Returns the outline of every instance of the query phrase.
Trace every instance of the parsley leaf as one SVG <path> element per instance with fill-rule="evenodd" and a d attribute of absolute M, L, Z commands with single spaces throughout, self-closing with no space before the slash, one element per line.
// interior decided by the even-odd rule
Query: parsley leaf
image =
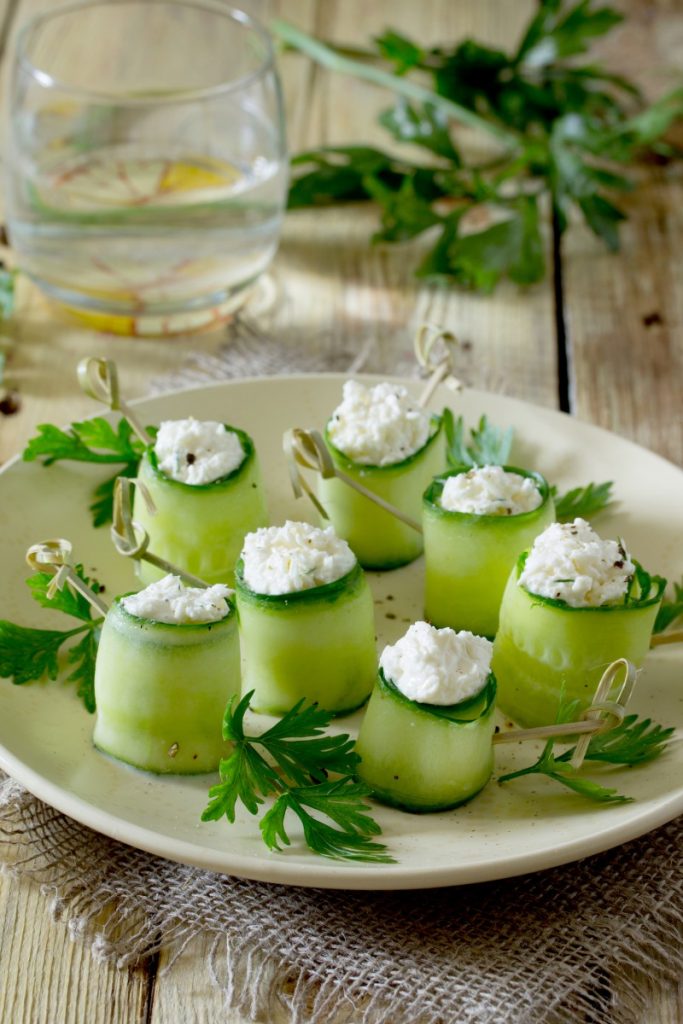
<path fill-rule="evenodd" d="M 285 817 L 288 809 L 297 816 L 303 827 L 307 847 L 328 858 L 390 864 L 394 860 L 385 852 L 386 847 L 373 841 L 370 837 L 381 833 L 380 828 L 366 812 L 368 808 L 363 799 L 372 793 L 368 787 L 349 778 L 302 788 L 292 788 L 281 794 L 259 824 L 265 844 L 272 850 L 280 850 L 283 845 L 291 845 L 285 826 Z M 329 818 L 340 827 L 336 828 L 309 813 L 307 807 Z"/>
<path fill-rule="evenodd" d="M 380 834 L 380 828 L 368 814 L 363 798 L 370 794 L 368 788 L 350 778 L 360 760 L 348 735 L 329 735 L 325 731 L 333 716 L 317 706 L 300 701 L 274 725 L 260 735 L 246 735 L 244 729 L 244 718 L 253 694 L 252 690 L 236 704 L 234 698 L 226 710 L 222 735 L 234 745 L 233 752 L 219 764 L 220 782 L 209 790 L 209 802 L 201 816 L 203 821 L 218 820 L 224 816 L 233 823 L 238 800 L 254 816 L 268 796 L 276 796 L 275 804 L 263 817 L 260 824 L 262 835 L 269 848 L 277 850 L 290 842 L 285 826 L 286 811 L 291 810 L 303 825 L 305 840 L 310 849 L 323 856 L 367 861 L 390 861 L 384 847 L 368 837 Z M 337 828 L 310 814 L 307 808 L 331 820 Z M 342 777 L 330 782 L 329 772 Z"/>
<path fill-rule="evenodd" d="M 9 678 L 18 685 L 46 678 L 53 680 L 57 678 L 59 669 L 58 655 L 66 641 L 77 636 L 82 637 L 78 642 L 67 649 L 67 662 L 75 667 L 66 680 L 77 684 L 77 694 L 90 714 L 95 711 L 94 683 L 95 662 L 102 618 L 93 619 L 91 607 L 83 596 L 74 592 L 68 586 L 56 591 L 53 597 L 48 597 L 47 590 L 53 579 L 53 575 L 38 572 L 26 580 L 34 598 L 41 607 L 62 612 L 80 621 L 82 625 L 66 630 L 44 630 L 25 627 L 0 619 L 0 677 Z M 85 574 L 82 565 L 74 566 L 75 572 L 97 593 L 101 588 L 97 581 L 89 579 Z"/>
<path fill-rule="evenodd" d="M 489 293 L 504 276 L 523 286 L 540 280 L 546 272 L 539 210 L 551 210 L 553 227 L 559 234 L 569 227 L 578 211 L 591 230 L 613 251 L 619 247 L 619 228 L 625 217 L 616 195 L 635 188 L 640 182 L 616 168 L 649 157 L 679 158 L 683 153 L 665 134 L 683 114 L 683 88 L 678 88 L 648 104 L 634 82 L 607 70 L 588 55 L 591 45 L 622 22 L 622 13 L 596 0 L 540 0 L 516 49 L 506 52 L 471 39 L 426 49 L 392 28 L 373 40 L 370 50 L 335 49 L 276 19 L 271 28 L 285 42 L 328 69 L 362 79 L 394 93 L 394 106 L 380 114 L 379 122 L 395 143 L 417 146 L 427 152 L 427 161 L 415 164 L 361 145 L 305 153 L 306 168 L 295 157 L 289 207 L 371 199 L 379 204 L 383 227 L 372 240 L 387 242 L 407 241 L 439 225 L 441 229 L 416 272 L 422 276 L 441 279 Z M 488 137 L 495 147 L 489 160 L 467 159 L 456 133 L 464 125 Z M 486 228 L 472 232 L 470 210 L 488 219 Z"/>
<path fill-rule="evenodd" d="M 38 435 L 30 440 L 22 456 L 25 461 L 41 460 L 46 467 L 60 460 L 66 460 L 104 464 L 121 464 L 115 475 L 96 487 L 90 507 L 95 527 L 111 522 L 113 511 L 113 495 L 116 476 L 121 475 L 132 477 L 136 475 L 139 460 L 144 450 L 144 445 L 134 434 L 130 425 L 125 419 L 121 419 L 116 427 L 104 418 L 97 417 L 72 425 L 66 431 L 51 424 L 38 425 Z M 155 436 L 156 428 L 147 427 L 151 436 Z"/>
<path fill-rule="evenodd" d="M 592 482 L 586 485 L 574 488 L 559 496 L 556 486 L 551 487 L 551 495 L 554 499 L 557 522 L 569 522 L 578 517 L 587 518 L 610 506 L 613 502 L 612 493 L 613 481 L 607 481 L 599 484 Z"/>
<path fill-rule="evenodd" d="M 622 765 L 634 765 L 653 760 L 663 754 L 675 730 L 653 723 L 649 718 L 640 720 L 636 715 L 627 715 L 618 726 L 591 738 L 585 756 L 585 760 Z M 501 776 L 497 782 L 502 783 L 527 775 L 536 774 L 544 775 L 585 797 L 604 804 L 620 804 L 631 802 L 633 798 L 619 794 L 616 790 L 601 785 L 584 777 L 569 763 L 574 753 L 574 746 L 557 757 L 553 751 L 557 740 L 549 738 L 537 762 L 525 768 Z M 573 709 L 561 708 L 557 721 L 571 721 Z"/>
<path fill-rule="evenodd" d="M 12 314 L 14 308 L 16 271 L 8 269 L 0 263 L 0 319 L 8 319 Z"/>
<path fill-rule="evenodd" d="M 654 634 L 661 633 L 674 623 L 677 619 L 683 615 L 683 578 L 680 583 L 673 583 L 673 598 L 668 598 L 665 596 L 655 621 L 653 632 Z"/>
<path fill-rule="evenodd" d="M 504 465 L 508 461 L 513 439 L 513 428 L 503 430 L 490 424 L 485 415 L 481 417 L 477 427 L 470 430 L 469 444 L 462 415 L 455 421 L 451 409 L 445 408 L 443 412 L 443 421 L 447 445 L 447 459 L 450 467 L 496 465 Z"/>
<path fill-rule="evenodd" d="M 52 680 L 56 679 L 58 672 L 57 656 L 62 645 L 66 640 L 85 631 L 89 627 L 83 626 L 67 631 L 44 630 L 23 627 L 5 620 L 0 620 L 0 675 L 4 678 L 12 678 L 14 683 L 19 685 L 46 677 Z"/>

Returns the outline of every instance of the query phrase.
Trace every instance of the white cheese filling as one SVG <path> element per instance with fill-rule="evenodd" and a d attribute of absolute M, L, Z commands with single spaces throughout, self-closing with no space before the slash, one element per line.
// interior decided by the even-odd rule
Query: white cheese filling
<path fill-rule="evenodd" d="M 476 694 L 483 688 L 489 673 L 493 646 L 491 642 L 468 631 L 457 632 L 448 627 L 438 629 L 422 621 L 413 624 L 395 644 L 384 649 L 380 659 L 380 666 L 385 676 L 407 697 L 417 702 L 446 706 L 458 703 Z"/>
<path fill-rule="evenodd" d="M 356 558 L 347 543 L 336 535 L 331 527 L 321 529 L 302 522 L 287 521 L 283 526 L 264 527 L 246 535 L 242 552 L 244 582 L 251 590 L 259 594 L 277 595 L 302 591 L 336 581 L 351 571 L 356 564 Z"/>
<path fill-rule="evenodd" d="M 514 516 L 534 510 L 540 506 L 543 498 L 534 479 L 505 470 L 500 466 L 490 465 L 473 469 L 447 478 L 441 494 L 440 505 L 445 510 L 477 515 L 498 516 Z"/>
<path fill-rule="evenodd" d="M 355 462 L 366 465 L 385 466 L 401 462 L 422 448 L 430 437 L 432 425 L 430 415 L 415 404 L 404 387 L 388 383 L 381 383 L 369 388 L 355 381 L 347 381 L 343 386 L 343 401 L 333 412 L 328 425 L 328 436 L 334 446 Z"/>
<path fill-rule="evenodd" d="M 200 485 L 210 483 L 232 472 L 240 466 L 245 457 L 245 451 L 237 434 L 216 421 L 201 421 L 191 418 L 181 420 L 163 421 L 160 425 L 154 445 L 154 449 L 160 470 L 172 479 L 191 485 Z"/>
<path fill-rule="evenodd" d="M 584 519 L 576 518 L 573 523 L 553 524 L 537 537 L 530 551 L 518 583 L 533 594 L 561 600 L 573 607 L 597 607 L 623 600 L 627 591 L 629 579 L 635 571 L 634 564 L 619 541 L 601 539 Z"/>
<path fill-rule="evenodd" d="M 121 599 L 121 604 L 127 612 L 140 618 L 164 623 L 179 624 L 199 624 L 216 622 L 228 616 L 230 610 L 225 599 L 233 593 L 226 585 L 216 584 L 206 588 L 185 587 L 178 576 L 169 574 L 137 593 Z"/>

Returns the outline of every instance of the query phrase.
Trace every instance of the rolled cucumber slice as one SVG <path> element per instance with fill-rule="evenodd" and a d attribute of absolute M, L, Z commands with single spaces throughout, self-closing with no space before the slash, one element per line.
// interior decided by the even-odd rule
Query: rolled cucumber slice
<path fill-rule="evenodd" d="M 454 808 L 471 798 L 489 781 L 493 766 L 492 736 L 494 731 L 496 680 L 491 673 L 480 693 L 460 703 L 446 707 L 415 702 L 404 695 L 380 672 L 361 725 L 355 750 L 362 757 L 357 776 L 373 789 L 373 795 L 382 802 L 414 813 L 426 813 Z"/>
<path fill-rule="evenodd" d="M 440 506 L 440 498 L 447 478 L 469 471 L 467 466 L 434 478 L 424 494 L 422 503 L 425 555 L 425 618 L 437 627 L 449 626 L 457 630 L 465 629 L 492 639 L 497 630 L 500 605 L 509 575 L 521 552 L 529 548 L 536 536 L 555 520 L 555 510 L 548 483 L 541 474 L 505 465 L 504 470 L 535 480 L 542 497 L 542 503 L 534 510 L 512 516 L 479 515 L 445 510 Z"/>
<path fill-rule="evenodd" d="M 411 562 L 421 554 L 423 545 L 421 533 L 410 527 L 335 477 L 327 479 L 318 478 L 318 496 L 337 534 L 348 542 L 363 567 L 370 569 L 391 569 Z M 325 441 L 335 466 L 419 523 L 421 514 L 421 496 L 429 482 L 446 464 L 441 418 L 433 416 L 433 432 L 424 446 L 406 459 L 389 466 L 364 465 L 351 460 L 332 444 L 326 428 Z"/>
<path fill-rule="evenodd" d="M 240 659 L 237 616 L 231 603 L 228 616 L 217 622 L 201 624 L 169 624 L 147 620 L 128 613 L 117 598 L 106 616 L 99 645 L 95 674 L 96 718 L 93 742 L 98 749 L 138 768 L 154 773 L 191 774 L 214 771 L 227 750 L 222 735 L 222 721 L 226 703 L 240 691 Z"/>
<path fill-rule="evenodd" d="M 262 595 L 251 590 L 244 581 L 241 560 L 236 571 L 236 596 L 244 660 L 243 692 L 255 691 L 250 705 L 255 711 L 272 714 L 283 714 L 301 699 L 317 703 L 329 712 L 339 715 L 353 711 L 365 702 L 372 689 L 377 668 L 372 595 L 359 564 L 337 581 L 309 589 L 281 595 Z"/>
<path fill-rule="evenodd" d="M 237 434 L 246 453 L 242 463 L 231 473 L 208 484 L 193 485 L 174 480 L 160 470 L 153 448 L 147 449 L 140 463 L 137 476 L 147 488 L 157 510 L 154 515 L 149 512 L 140 494 L 136 491 L 133 516 L 149 534 L 151 551 L 182 569 L 191 573 L 210 583 L 222 582 L 232 584 L 234 580 L 234 568 L 247 533 L 267 524 L 268 516 L 258 460 L 253 441 L 243 430 L 226 425 L 227 429 Z M 146 585 L 162 577 L 165 572 L 141 560 L 138 575 Z"/>
<path fill-rule="evenodd" d="M 649 649 L 652 630 L 660 603 L 665 582 L 656 576 L 654 594 L 644 600 L 592 608 L 575 608 L 561 601 L 532 594 L 517 582 L 527 559 L 524 552 L 510 575 L 501 604 L 499 629 L 494 642 L 492 666 L 499 684 L 499 707 L 519 724 L 527 728 L 556 722 L 561 703 L 578 700 L 583 708 L 589 706 L 599 680 L 606 667 L 616 659 L 625 658 L 640 667 Z"/>

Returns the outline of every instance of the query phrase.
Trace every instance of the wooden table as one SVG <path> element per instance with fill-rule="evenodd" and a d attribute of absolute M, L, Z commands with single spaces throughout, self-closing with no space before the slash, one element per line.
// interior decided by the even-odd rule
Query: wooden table
<path fill-rule="evenodd" d="M 426 318 L 452 328 L 467 345 L 459 357 L 458 374 L 471 384 L 567 411 L 633 439 L 683 466 L 681 407 L 683 312 L 683 194 L 679 173 L 656 172 L 626 205 L 629 215 L 620 256 L 609 255 L 583 227 L 575 227 L 563 243 L 561 257 L 548 229 L 547 254 L 551 272 L 544 283 L 524 292 L 503 284 L 492 299 L 419 285 L 413 278 L 414 249 L 368 246 L 375 219 L 364 207 L 289 215 L 274 271 L 281 295 L 274 309 L 257 318 L 258 327 L 291 347 L 304 335 L 316 339 L 321 352 L 357 354 L 363 369 L 387 371 L 405 365 L 415 327 Z M 33 884 L 0 878 L 0 1021 L 11 1024 L 164 1023 L 239 1019 L 226 1014 L 202 967 L 202 949 L 195 950 L 162 975 L 166 952 L 132 972 L 93 962 L 86 947 L 70 941 L 66 928 L 50 919 L 46 899 Z M 76 391 L 73 369 L 85 354 L 116 356 L 127 395 L 144 395 L 150 381 L 182 368 L 188 349 L 212 355 L 226 342 L 225 330 L 182 341 L 157 341 L 106 337 L 61 320 L 31 285 L 21 281 L 15 318 L 7 328 L 7 385 L 19 390 L 20 412 L 1 421 L 0 458 L 18 453 L 39 422 L 66 422 L 92 413 L 92 403 Z M 505 48 L 511 46 L 533 6 L 531 0 L 372 0 L 254 0 L 257 13 L 280 15 L 325 38 L 358 44 L 390 25 L 427 43 L 473 35 Z M 291 149 L 331 142 L 380 141 L 374 120 L 387 98 L 367 85 L 329 75 L 293 54 L 282 61 Z M 603 49 L 614 69 L 637 75 L 648 89 L 663 91 L 683 65 L 683 4 L 678 0 L 623 0 L 629 20 Z M 672 1024 L 683 1021 L 683 993 L 639 978 L 649 1002 L 641 1024 Z M 0 0 L 0 55 L 10 54 L 17 29 L 31 14 L 54 6 L 53 0 Z M 3 87 L 6 91 L 7 59 L 3 59 Z"/>

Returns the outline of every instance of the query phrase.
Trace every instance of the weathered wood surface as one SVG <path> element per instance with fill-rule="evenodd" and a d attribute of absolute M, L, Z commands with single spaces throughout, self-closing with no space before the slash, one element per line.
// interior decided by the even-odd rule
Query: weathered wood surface
<path fill-rule="evenodd" d="M 448 325 L 472 345 L 461 357 L 458 373 L 472 384 L 552 407 L 558 404 L 555 304 L 551 279 L 525 293 L 504 285 L 491 299 L 417 285 L 410 272 L 416 260 L 413 247 L 368 247 L 376 214 L 359 206 L 350 210 L 290 215 L 272 274 L 280 290 L 276 307 L 255 320 L 286 347 L 308 338 L 312 351 L 356 355 L 365 370 L 406 369 L 414 327 L 425 318 Z M 681 426 L 682 296 L 681 186 L 662 173 L 647 191 L 630 200 L 623 255 L 614 258 L 579 228 L 565 243 L 562 264 L 564 314 L 569 350 L 571 408 L 578 416 L 616 430 L 683 464 L 683 431 Z M 203 966 L 203 949 L 194 949 L 169 968 L 167 952 L 135 971 L 123 972 L 92 960 L 85 946 L 71 940 L 65 926 L 50 919 L 47 897 L 29 882 L 0 877 L 0 1021 L 15 1024 L 105 1024 L 177 1024 L 182 1021 L 241 1023 L 226 1011 Z M 60 319 L 35 289 L 22 281 L 16 317 L 7 330 L 7 383 L 21 392 L 22 410 L 0 424 L 0 460 L 19 452 L 39 421 L 64 422 L 92 412 L 92 403 L 75 390 L 73 366 L 85 354 L 116 356 L 125 391 L 132 396 L 145 394 L 150 380 L 181 369 L 189 351 L 213 354 L 225 343 L 224 331 L 167 342 L 105 337 Z M 533 5 L 531 0 L 420 0 L 253 0 L 259 14 L 275 13 L 337 42 L 360 43 L 389 24 L 428 43 L 472 34 L 501 46 L 511 46 Z M 282 60 L 291 150 L 326 142 L 379 141 L 374 119 L 386 97 L 367 86 L 324 73 L 292 54 Z M 655 89 L 683 59 L 683 5 L 673 2 L 623 1 L 633 20 L 608 51 L 615 69 L 637 72 Z M 0 0 L 2 81 L 6 89 L 8 59 L 18 28 L 31 14 L 52 8 L 52 0 Z M 639 1024 L 682 1024 L 682 991 L 639 980 L 649 1004 Z M 102 40 L 77 40 L 74 49 L 102 46 Z"/>

